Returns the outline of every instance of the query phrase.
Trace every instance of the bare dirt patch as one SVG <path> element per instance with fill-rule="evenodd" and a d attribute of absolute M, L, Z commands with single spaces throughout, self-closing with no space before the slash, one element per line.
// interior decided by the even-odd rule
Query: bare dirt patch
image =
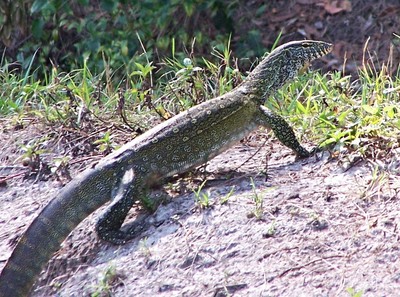
<path fill-rule="evenodd" d="M 124 246 L 114 246 L 98 240 L 94 231 L 94 224 L 99 211 L 90 216 L 74 230 L 47 266 L 31 296 L 87 296 L 96 292 L 103 296 L 190 296 L 349 296 L 348 290 L 363 291 L 363 296 L 394 296 L 400 291 L 399 214 L 400 182 L 396 173 L 399 169 L 398 165 L 386 171 L 380 170 L 371 162 L 362 160 L 349 165 L 342 156 L 333 156 L 327 151 L 304 160 L 295 161 L 290 151 L 270 139 L 264 148 L 245 164 L 239 166 L 258 149 L 265 135 L 258 132 L 242 143 L 211 161 L 204 176 L 208 179 L 203 191 L 209 193 L 211 207 L 200 209 L 195 202 L 194 194 L 190 190 L 162 205 L 146 220 L 151 228 Z M 13 178 L 1 189 L 0 254 L 1 268 L 10 254 L 16 239 L 50 199 L 55 196 L 62 184 L 56 180 L 38 181 Z M 4 165 L 14 166 L 13 161 L 18 154 L 18 143 L 35 134 L 27 129 L 28 134 L 3 132 L 1 136 L 5 140 L 0 159 Z M 400 152 L 396 150 L 393 155 L 398 157 Z M 133 210 L 130 221 L 136 216 Z M 258 210 L 259 218 L 253 214 Z M 233 194 L 227 198 L 233 188 Z"/>
<path fill-rule="evenodd" d="M 193 192 L 183 193 L 158 209 L 148 220 L 151 228 L 124 246 L 116 247 L 98 240 L 94 232 L 94 224 L 99 211 L 90 216 L 74 230 L 46 267 L 31 296 L 88 296 L 93 293 L 116 296 L 349 296 L 351 292 L 363 292 L 363 296 L 396 296 L 400 290 L 400 251 L 399 234 L 400 214 L 399 149 L 392 152 L 393 160 L 386 169 L 378 163 L 365 160 L 346 163 L 346 152 L 333 157 L 327 152 L 296 162 L 290 152 L 272 140 L 255 157 L 237 169 L 240 164 L 255 152 L 262 141 L 256 141 L 249 140 L 218 157 L 209 163 L 205 191 L 209 191 L 212 207 L 200 209 L 195 205 Z M 380 64 L 387 63 L 391 74 L 398 72 L 399 56 L 398 38 L 394 34 L 399 34 L 400 18 L 398 0 L 362 1 L 329 1 L 297 0 L 293 1 L 271 1 L 270 6 L 259 18 L 254 18 L 254 9 L 248 9 L 251 22 L 240 28 L 246 36 L 254 28 L 261 32 L 261 41 L 267 48 L 273 44 L 279 31 L 283 32 L 281 43 L 291 40 L 304 38 L 326 40 L 336 44 L 332 56 L 322 60 L 326 69 L 343 69 L 347 73 L 354 73 L 363 62 L 366 41 L 372 56 L 364 56 L 379 69 Z M 40 136 L 44 132 L 31 124 L 22 130 L 5 130 L 3 125 L 0 134 L 0 176 L 14 176 L 0 186 L 0 270 L 4 265 L 17 239 L 45 205 L 54 197 L 64 182 L 50 178 L 23 178 L 27 170 L 16 159 L 23 154 L 20 145 Z M 262 199 L 261 220 L 252 214 L 256 209 L 255 196 Z M 88 165 L 86 161 L 71 167 L 72 176 Z M 250 1 L 246 5 L 258 7 L 265 1 Z M 48 158 L 54 157 L 59 149 L 53 146 Z M 223 203 L 233 186 L 235 192 Z M 131 220 L 135 219 L 135 211 L 131 211 Z M 245 20 L 247 10 L 242 10 Z M 254 179 L 254 189 L 250 178 Z M 265 159 L 268 154 L 268 167 Z"/>
<path fill-rule="evenodd" d="M 260 39 L 255 39 L 255 47 L 261 42 L 266 48 L 270 48 L 274 43 L 278 33 L 282 32 L 281 44 L 293 40 L 305 39 L 323 40 L 334 44 L 333 52 L 327 57 L 321 59 L 317 64 L 325 69 L 333 69 L 343 71 L 356 77 L 360 67 L 364 65 L 380 70 L 383 64 L 388 67 L 388 71 L 392 76 L 398 73 L 400 58 L 400 49 L 398 39 L 400 24 L 400 2 L 396 0 L 309 0 L 271 1 L 253 0 L 255 1 L 247 1 L 245 6 L 238 14 L 238 19 L 242 21 L 236 29 L 234 41 L 244 39 L 257 29 L 260 34 Z M 263 13 L 259 14 L 255 12 L 264 7 Z"/>

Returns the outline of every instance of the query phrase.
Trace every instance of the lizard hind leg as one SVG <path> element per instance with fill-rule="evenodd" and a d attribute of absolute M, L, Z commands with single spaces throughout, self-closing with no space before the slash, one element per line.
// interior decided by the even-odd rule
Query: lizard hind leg
<path fill-rule="evenodd" d="M 112 202 L 100 217 L 96 224 L 96 231 L 99 237 L 104 240 L 117 245 L 124 244 L 135 236 L 132 232 L 122 230 L 121 227 L 129 211 L 137 199 L 144 194 L 144 188 L 142 183 L 134 177 L 132 171 L 128 170 L 124 175 L 120 183 Z"/>

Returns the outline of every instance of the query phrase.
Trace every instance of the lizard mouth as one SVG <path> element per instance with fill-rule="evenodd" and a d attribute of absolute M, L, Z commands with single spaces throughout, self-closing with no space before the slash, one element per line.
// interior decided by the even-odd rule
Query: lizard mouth
<path fill-rule="evenodd" d="M 300 71 L 306 67 L 307 68 L 312 60 L 317 59 L 321 57 L 326 55 L 331 52 L 333 48 L 333 44 L 328 43 L 324 43 L 324 45 L 315 51 L 311 56 L 312 56 L 310 60 L 307 62 L 305 64 L 301 69 Z"/>
<path fill-rule="evenodd" d="M 327 48 L 326 46 L 322 51 L 322 55 L 325 55 L 329 53 L 333 50 L 333 44 L 327 44 Z"/>

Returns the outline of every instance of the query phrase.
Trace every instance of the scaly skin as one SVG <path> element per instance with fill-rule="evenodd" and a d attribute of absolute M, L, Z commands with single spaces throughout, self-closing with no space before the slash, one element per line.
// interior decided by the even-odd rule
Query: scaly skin
<path fill-rule="evenodd" d="M 44 266 L 72 230 L 86 217 L 108 201 L 113 201 L 98 221 L 96 228 L 98 234 L 102 239 L 117 244 L 122 244 L 136 236 L 133 228 L 122 232 L 121 227 L 129 210 L 135 201 L 142 197 L 148 185 L 166 177 L 189 170 L 206 162 L 234 144 L 259 126 L 264 126 L 272 129 L 279 140 L 301 157 L 306 157 L 310 154 L 298 142 L 291 128 L 279 115 L 275 114 L 262 105 L 266 99 L 296 75 L 300 69 L 307 65 L 313 60 L 328 53 L 332 47 L 329 43 L 314 41 L 298 41 L 285 44 L 277 48 L 254 69 L 243 83 L 232 91 L 187 110 L 157 126 L 136 138 L 85 171 L 66 186 L 59 193 L 42 211 L 29 227 L 18 243 L 0 275 L 0 297 L 27 296 L 31 288 Z"/>

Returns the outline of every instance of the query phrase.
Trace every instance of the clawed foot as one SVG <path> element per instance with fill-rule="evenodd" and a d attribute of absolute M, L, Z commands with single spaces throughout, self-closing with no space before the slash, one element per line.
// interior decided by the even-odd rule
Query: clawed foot
<path fill-rule="evenodd" d="M 322 148 L 320 147 L 315 147 L 311 150 L 310 155 L 310 156 L 318 153 L 322 151 Z"/>
<path fill-rule="evenodd" d="M 145 231 L 149 229 L 152 224 L 145 220 L 151 215 L 143 215 L 132 222 L 117 230 L 105 227 L 100 224 L 97 225 L 96 230 L 99 237 L 103 240 L 111 243 L 117 245 L 122 245 L 131 240 L 135 238 L 140 234 Z"/>
<path fill-rule="evenodd" d="M 322 151 L 322 148 L 318 147 L 314 147 L 311 151 L 308 151 L 305 149 L 303 147 L 301 151 L 297 153 L 296 160 L 299 160 L 304 159 L 317 154 L 318 153 Z"/>

